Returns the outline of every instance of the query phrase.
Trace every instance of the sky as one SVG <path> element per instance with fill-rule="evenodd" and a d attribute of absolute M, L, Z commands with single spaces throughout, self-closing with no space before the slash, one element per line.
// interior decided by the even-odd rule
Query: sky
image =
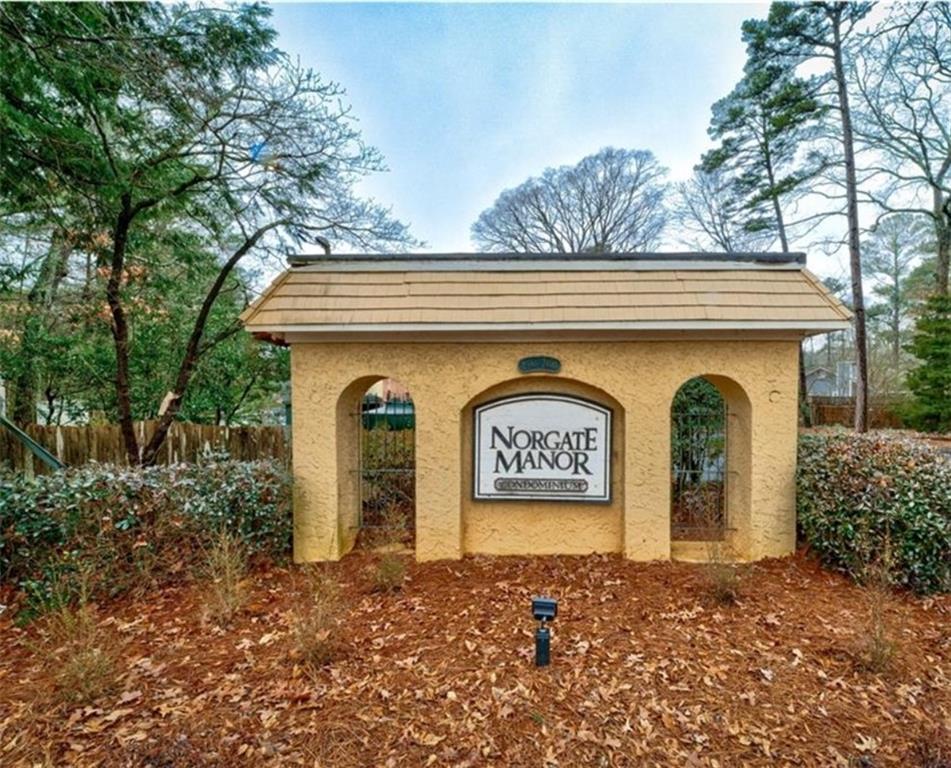
<path fill-rule="evenodd" d="M 272 11 L 281 49 L 343 86 L 366 141 L 383 152 L 389 171 L 364 181 L 359 191 L 389 206 L 433 252 L 471 251 L 470 226 L 501 192 L 552 166 L 572 164 L 605 146 L 650 149 L 670 171 L 671 180 L 684 179 L 711 143 L 706 133 L 712 103 L 729 93 L 741 75 L 746 53 L 739 37 L 742 20 L 766 14 L 766 4 L 506 5 L 478 4 L 276 4 Z M 678 247 L 675 235 L 668 247 Z"/>

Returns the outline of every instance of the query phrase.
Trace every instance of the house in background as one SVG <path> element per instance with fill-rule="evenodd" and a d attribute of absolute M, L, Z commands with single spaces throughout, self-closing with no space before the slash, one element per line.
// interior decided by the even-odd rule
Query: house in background
<path fill-rule="evenodd" d="M 395 379 L 387 378 L 376 383 L 369 389 L 368 394 L 377 396 L 384 402 L 394 401 L 407 401 L 411 400 L 410 392 L 405 386 Z"/>
<path fill-rule="evenodd" d="M 856 364 L 852 361 L 838 361 L 836 365 L 836 396 L 843 397 L 854 397 L 856 393 Z"/>
<path fill-rule="evenodd" d="M 806 390 L 808 396 L 830 397 L 834 395 L 835 389 L 835 373 L 829 369 L 824 367 L 814 367 L 807 370 L 806 375 Z"/>
<path fill-rule="evenodd" d="M 815 366 L 806 370 L 806 387 L 807 395 L 811 397 L 839 397 L 846 398 L 855 396 L 856 386 L 855 374 L 856 370 L 854 362 L 850 361 L 838 361 L 834 370 L 821 366 Z"/>

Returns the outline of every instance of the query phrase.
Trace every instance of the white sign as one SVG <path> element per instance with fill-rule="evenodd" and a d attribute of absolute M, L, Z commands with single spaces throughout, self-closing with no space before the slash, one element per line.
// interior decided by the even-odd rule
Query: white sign
<path fill-rule="evenodd" d="M 610 502 L 611 410 L 585 399 L 557 394 L 532 394 L 503 398 L 476 407 L 474 414 L 474 499 L 505 499 L 566 500 L 598 502 Z"/>

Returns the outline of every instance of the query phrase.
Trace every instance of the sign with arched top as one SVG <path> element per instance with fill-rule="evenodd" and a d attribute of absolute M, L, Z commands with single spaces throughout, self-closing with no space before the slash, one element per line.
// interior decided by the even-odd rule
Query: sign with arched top
<path fill-rule="evenodd" d="M 476 500 L 531 500 L 593 502 L 609 502 L 611 497 L 611 409 L 589 400 L 564 394 L 533 393 L 502 398 L 477 406 L 474 410 L 474 472 L 473 495 Z"/>

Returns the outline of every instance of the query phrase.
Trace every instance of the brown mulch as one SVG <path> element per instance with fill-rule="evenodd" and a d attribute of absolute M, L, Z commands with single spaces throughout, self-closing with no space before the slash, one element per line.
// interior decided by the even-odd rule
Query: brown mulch
<path fill-rule="evenodd" d="M 49 666 L 37 652 L 41 622 L 22 629 L 0 620 L 0 765 L 113 766 L 709 766 L 920 766 L 947 743 L 951 707 L 949 618 L 951 599 L 898 596 L 887 607 L 888 622 L 900 647 L 891 670 L 877 675 L 863 667 L 857 645 L 866 630 L 867 607 L 863 591 L 801 556 L 743 567 L 739 605 L 712 605 L 702 565 L 628 562 L 618 557 L 471 558 L 458 562 L 410 564 L 402 593 L 377 595 L 370 591 L 371 554 L 357 553 L 325 568 L 339 579 L 347 605 L 342 653 L 333 663 L 313 673 L 299 662 L 289 624 L 294 607 L 295 569 L 269 568 L 253 573 L 249 607 L 225 629 L 202 621 L 202 585 L 165 590 L 146 599 L 122 601 L 98 608 L 122 658 L 119 689 L 86 708 L 57 703 Z M 543 592 L 559 598 L 560 612 L 553 628 L 552 667 L 534 669 L 530 597 Z"/>

